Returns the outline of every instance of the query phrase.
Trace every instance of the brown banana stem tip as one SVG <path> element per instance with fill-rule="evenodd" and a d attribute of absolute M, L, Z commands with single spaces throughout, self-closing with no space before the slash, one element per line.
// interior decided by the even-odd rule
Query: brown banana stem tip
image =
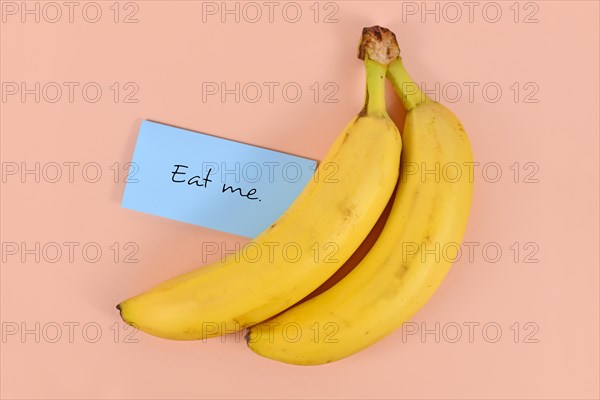
<path fill-rule="evenodd" d="M 366 54 L 371 59 L 385 65 L 400 56 L 400 50 L 394 33 L 388 29 L 375 25 L 377 26 L 363 28 L 358 54 L 358 58 L 364 61 Z"/>

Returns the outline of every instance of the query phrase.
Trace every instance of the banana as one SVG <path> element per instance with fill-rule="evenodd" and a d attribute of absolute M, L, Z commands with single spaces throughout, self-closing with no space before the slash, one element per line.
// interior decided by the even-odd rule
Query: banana
<path fill-rule="evenodd" d="M 325 281 L 351 256 L 372 228 L 392 194 L 399 175 L 401 140 L 399 131 L 387 113 L 385 103 L 385 79 L 388 59 L 386 54 L 364 57 L 367 80 L 365 107 L 342 131 L 317 169 L 315 176 L 288 210 L 273 224 L 236 254 L 210 265 L 202 267 L 169 280 L 142 294 L 124 301 L 117 306 L 124 321 L 149 334 L 169 339 L 184 340 L 203 339 L 237 331 L 271 317 L 299 301 Z"/>
<path fill-rule="evenodd" d="M 430 298 L 448 271 L 452 262 L 452 252 L 461 242 L 468 218 L 472 194 L 472 183 L 469 174 L 450 174 L 450 167 L 446 168 L 447 176 L 437 177 L 429 171 L 439 171 L 447 166 L 463 168 L 473 161 L 468 138 L 460 122 L 450 110 L 425 96 L 407 74 L 399 56 L 391 62 L 387 73 L 396 93 L 400 96 L 407 113 L 402 138 L 403 144 L 400 180 L 390 214 L 378 239 L 360 263 L 343 279 L 327 291 L 282 313 L 274 318 L 250 328 L 246 336 L 248 346 L 259 355 L 291 364 L 308 365 L 322 364 L 338 360 L 364 349 L 398 328 Z M 390 31 L 376 27 L 386 36 L 395 37 Z"/>

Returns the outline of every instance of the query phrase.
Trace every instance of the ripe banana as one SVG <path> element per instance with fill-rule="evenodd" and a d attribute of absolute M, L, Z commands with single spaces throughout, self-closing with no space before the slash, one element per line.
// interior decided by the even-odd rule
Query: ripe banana
<path fill-rule="evenodd" d="M 399 131 L 387 113 L 385 103 L 385 79 L 388 59 L 384 53 L 378 62 L 367 56 L 365 62 L 367 81 L 365 105 L 361 112 L 350 122 L 338 137 L 316 171 L 315 177 L 291 206 L 276 222 L 243 248 L 240 253 L 230 256 L 223 260 L 171 279 L 142 294 L 124 301 L 117 306 L 124 321 L 150 334 L 169 339 L 186 340 L 203 339 L 237 331 L 271 317 L 299 301 L 325 281 L 352 255 L 374 225 L 393 192 L 399 173 L 401 142 Z M 333 169 L 337 172 L 329 181 L 320 178 Z M 253 252 L 253 257 L 240 256 L 246 249 Z M 281 251 L 288 245 L 292 245 L 294 252 Z"/>
<path fill-rule="evenodd" d="M 400 327 L 409 318 L 430 298 L 448 271 L 453 259 L 440 251 L 448 246 L 456 248 L 461 242 L 468 218 L 472 193 L 472 184 L 468 174 L 438 178 L 430 172 L 423 176 L 422 171 L 434 171 L 449 165 L 463 167 L 473 160 L 468 138 L 459 120 L 444 106 L 426 97 L 408 75 L 399 56 L 389 64 L 388 77 L 407 111 L 402 137 L 403 144 L 400 180 L 390 214 L 378 239 L 360 263 L 343 279 L 327 291 L 278 315 L 272 319 L 251 327 L 246 337 L 249 348 L 262 356 L 292 364 L 311 365 L 331 362 L 346 357 L 363 349 Z M 396 37 L 389 31 L 377 27 L 386 36 Z"/>

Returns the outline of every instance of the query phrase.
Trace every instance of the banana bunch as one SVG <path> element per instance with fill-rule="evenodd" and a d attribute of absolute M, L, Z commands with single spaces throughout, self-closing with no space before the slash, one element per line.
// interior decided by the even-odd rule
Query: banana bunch
<path fill-rule="evenodd" d="M 395 36 L 390 30 L 376 26 L 363 30 L 359 53 L 365 64 L 367 80 L 365 107 L 342 132 L 321 164 L 335 162 L 339 168 L 339 184 L 312 181 L 286 213 L 253 242 L 260 245 L 270 241 L 295 241 L 308 249 L 315 242 L 334 242 L 340 247 L 334 264 L 309 256 L 293 264 L 279 259 L 250 264 L 229 259 L 191 272 L 166 282 L 143 294 L 125 301 L 118 306 L 125 321 L 150 334 L 172 339 L 198 339 L 222 334 L 247 327 L 246 342 L 253 351 L 267 358 L 298 365 L 313 365 L 333 362 L 362 350 L 398 328 L 423 306 L 443 280 L 454 260 L 446 254 L 442 257 L 439 250 L 460 244 L 466 227 L 472 196 L 472 183 L 468 174 L 458 174 L 449 180 L 416 171 L 432 171 L 450 165 L 471 165 L 472 155 L 468 138 L 461 123 L 449 109 L 427 97 L 410 78 L 403 65 Z M 385 226 L 366 254 L 346 276 L 319 294 L 306 297 L 338 271 L 365 239 L 380 216 Z M 400 135 L 386 112 L 384 83 L 387 76 L 407 112 L 400 145 Z M 389 216 L 381 215 L 389 200 Z M 204 329 L 211 322 L 211 330 Z"/>
<path fill-rule="evenodd" d="M 337 138 L 317 169 L 315 176 L 285 213 L 272 225 L 246 246 L 250 246 L 261 256 L 250 260 L 235 253 L 223 260 L 171 279 L 137 296 L 124 301 L 117 306 L 124 321 L 152 335 L 170 339 L 186 340 L 203 339 L 236 331 L 265 320 L 293 305 L 317 288 L 339 269 L 358 247 L 370 231 L 385 207 L 395 188 L 399 174 L 401 143 L 399 131 L 388 115 L 385 102 L 385 78 L 387 70 L 387 55 L 375 54 L 382 63 L 367 55 L 364 61 L 366 73 L 366 91 L 364 107 L 350 122 Z M 334 256 L 326 260 L 315 258 L 315 246 L 323 247 L 333 243 L 337 251 Z M 275 243 L 282 247 L 292 243 L 300 256 L 292 259 L 281 252 L 269 251 Z M 318 179 L 333 165 L 337 172 L 335 182 Z"/>

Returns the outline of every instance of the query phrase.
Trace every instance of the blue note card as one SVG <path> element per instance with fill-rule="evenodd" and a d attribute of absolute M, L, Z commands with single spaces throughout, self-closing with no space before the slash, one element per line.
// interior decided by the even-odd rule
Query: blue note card
<path fill-rule="evenodd" d="M 143 120 L 140 128 L 122 203 L 123 207 L 171 219 L 248 237 L 255 237 L 274 222 L 294 201 L 314 175 L 316 161 L 183 129 Z"/>

